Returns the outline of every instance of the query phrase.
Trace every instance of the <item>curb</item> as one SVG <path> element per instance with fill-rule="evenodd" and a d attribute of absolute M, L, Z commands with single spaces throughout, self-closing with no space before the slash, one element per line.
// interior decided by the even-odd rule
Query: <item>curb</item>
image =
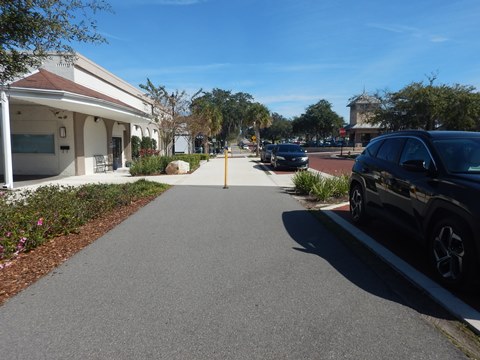
<path fill-rule="evenodd" d="M 432 299 L 441 305 L 452 314 L 467 324 L 478 334 L 480 334 L 480 312 L 474 309 L 441 286 L 415 269 L 410 265 L 390 251 L 378 243 L 372 238 L 336 214 L 331 210 L 345 205 L 349 203 L 342 203 L 320 209 L 333 221 L 339 225 L 375 254 L 390 265 L 410 282 L 419 288 L 423 289 Z"/>

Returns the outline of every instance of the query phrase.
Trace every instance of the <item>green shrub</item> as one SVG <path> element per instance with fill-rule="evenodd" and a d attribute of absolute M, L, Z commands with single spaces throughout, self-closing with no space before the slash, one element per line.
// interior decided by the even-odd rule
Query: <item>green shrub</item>
<path fill-rule="evenodd" d="M 209 160 L 209 154 L 177 154 L 173 156 L 153 156 L 143 157 L 136 161 L 131 164 L 130 171 L 131 176 L 141 176 L 156 175 L 164 173 L 166 168 L 170 162 L 177 160 L 181 160 L 189 163 L 190 167 L 190 171 L 194 171 L 199 167 L 202 160 Z"/>
<path fill-rule="evenodd" d="M 136 159 L 140 156 L 139 155 L 141 140 L 138 136 L 133 135 L 131 138 L 132 157 L 135 159 Z"/>
<path fill-rule="evenodd" d="M 132 162 L 130 169 L 130 173 L 132 176 L 147 175 L 157 175 L 162 173 L 165 169 L 166 165 L 164 165 L 163 157 L 157 156 L 145 156 L 147 157 L 142 157 L 136 161 Z"/>
<path fill-rule="evenodd" d="M 167 189 L 168 185 L 140 180 L 134 183 L 124 184 L 90 184 L 77 187 L 62 187 L 53 185 L 41 187 L 34 191 L 23 191 L 19 197 L 18 193 L 8 192 L 0 192 L 0 261 L 10 258 L 23 251 L 27 251 L 39 246 L 52 237 L 77 231 L 79 227 L 90 220 L 126 205 L 141 198 L 157 196 Z"/>

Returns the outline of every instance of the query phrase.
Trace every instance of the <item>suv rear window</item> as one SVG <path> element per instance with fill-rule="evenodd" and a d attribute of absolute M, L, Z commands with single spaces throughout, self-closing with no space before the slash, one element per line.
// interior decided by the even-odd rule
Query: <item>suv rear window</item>
<path fill-rule="evenodd" d="M 401 151 L 405 140 L 404 138 L 393 138 L 389 139 L 386 139 L 381 146 L 377 153 L 376 157 L 387 161 L 397 163 Z"/>
<path fill-rule="evenodd" d="M 377 152 L 379 148 L 383 142 L 381 141 L 373 141 L 375 142 L 370 142 L 365 149 L 363 153 L 368 155 L 372 157 L 375 157 Z"/>

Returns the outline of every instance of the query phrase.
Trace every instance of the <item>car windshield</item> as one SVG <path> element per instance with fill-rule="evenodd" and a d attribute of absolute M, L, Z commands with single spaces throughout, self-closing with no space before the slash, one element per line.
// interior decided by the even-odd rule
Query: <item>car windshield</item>
<path fill-rule="evenodd" d="M 456 173 L 480 173 L 480 139 L 476 138 L 456 138 L 454 139 L 445 139 L 435 140 L 433 143 L 441 158 L 443 163 L 449 172 Z"/>
<path fill-rule="evenodd" d="M 289 153 L 293 153 L 304 152 L 302 148 L 300 146 L 292 144 L 288 144 L 290 145 L 279 145 L 278 148 L 278 152 Z"/>

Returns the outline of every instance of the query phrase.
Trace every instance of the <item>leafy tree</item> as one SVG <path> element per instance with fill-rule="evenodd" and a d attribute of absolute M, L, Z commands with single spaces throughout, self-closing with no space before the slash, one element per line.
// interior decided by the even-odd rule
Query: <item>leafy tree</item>
<path fill-rule="evenodd" d="M 208 138 L 216 135 L 221 131 L 223 116 L 218 106 L 214 103 L 210 97 L 202 96 L 193 100 L 190 106 L 191 114 L 189 124 L 190 132 L 193 138 L 203 134 L 203 148 L 205 153 L 209 153 Z"/>
<path fill-rule="evenodd" d="M 387 92 L 382 96 L 378 96 L 381 100 L 381 107 L 376 110 L 370 122 L 379 124 L 383 128 L 388 130 L 417 129 L 433 130 L 437 129 L 452 130 L 478 130 L 480 123 L 480 95 L 473 86 L 468 86 L 456 84 L 452 86 L 444 85 L 437 86 L 433 84 L 435 77 L 431 77 L 427 86 L 422 82 L 413 82 L 397 92 Z"/>
<path fill-rule="evenodd" d="M 252 126 L 255 132 L 256 140 L 256 155 L 259 156 L 260 140 L 260 129 L 265 128 L 271 125 L 272 119 L 269 111 L 266 106 L 257 102 L 250 105 L 247 111 L 247 125 Z"/>
<path fill-rule="evenodd" d="M 444 110 L 441 119 L 441 127 L 445 129 L 456 130 L 465 130 L 480 131 L 480 93 L 476 92 L 474 86 L 465 86 L 456 84 L 448 89 L 447 94 L 444 95 Z"/>
<path fill-rule="evenodd" d="M 274 143 L 278 140 L 288 138 L 290 138 L 292 134 L 292 122 L 281 115 L 277 113 L 272 113 L 272 122 L 271 126 L 267 128 L 261 129 L 260 134 L 263 139 L 267 139 Z"/>
<path fill-rule="evenodd" d="M 52 52 L 62 53 L 67 62 L 75 59 L 74 51 L 70 44 L 74 42 L 82 42 L 101 43 L 106 41 L 97 31 L 97 26 L 93 16 L 100 11 L 111 11 L 110 5 L 103 0 L 0 0 L 0 85 L 4 85 L 18 76 L 28 72 L 30 67 L 38 67 L 45 58 Z"/>
<path fill-rule="evenodd" d="M 141 89 L 145 90 L 147 95 L 153 101 L 153 119 L 158 129 L 165 154 L 175 154 L 175 136 L 178 130 L 186 125 L 186 115 L 188 115 L 191 101 L 202 91 L 200 90 L 190 98 L 185 91 L 176 90 L 170 94 L 163 85 L 155 86 L 147 77 L 147 83 L 139 85 Z"/>
<path fill-rule="evenodd" d="M 302 115 L 294 118 L 292 122 L 292 133 L 295 135 L 303 137 L 308 140 L 310 139 L 310 135 L 309 134 L 311 133 L 310 129 L 310 125 L 308 122 L 306 117 L 305 117 L 303 113 Z"/>
<path fill-rule="evenodd" d="M 211 91 L 204 94 L 204 96 L 207 100 L 215 105 L 220 111 L 222 115 L 222 125 L 220 133 L 220 137 L 225 141 L 226 141 L 236 138 L 241 131 L 245 128 L 246 114 L 249 105 L 253 102 L 253 98 L 250 94 L 244 93 L 238 93 L 232 94 L 232 92 L 216 88 Z"/>
<path fill-rule="evenodd" d="M 334 133 L 343 126 L 344 119 L 332 110 L 332 105 L 326 100 L 321 100 L 315 104 L 308 106 L 305 113 L 293 120 L 293 129 L 296 134 L 304 134 L 306 139 L 309 140 L 314 136 L 318 139 L 326 137 Z"/>

